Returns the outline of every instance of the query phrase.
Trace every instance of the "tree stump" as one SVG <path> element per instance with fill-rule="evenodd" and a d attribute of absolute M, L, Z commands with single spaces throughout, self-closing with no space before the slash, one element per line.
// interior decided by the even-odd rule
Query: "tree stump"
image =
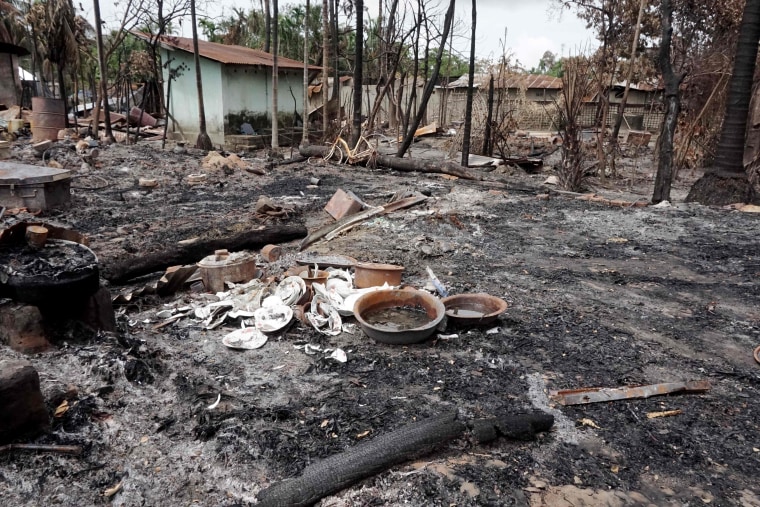
<path fill-rule="evenodd" d="M 48 413 L 40 389 L 38 372 L 27 361 L 7 360 L 0 360 L 0 445 L 11 442 L 20 438 L 33 436 L 42 432 L 49 431 L 50 425 Z"/>

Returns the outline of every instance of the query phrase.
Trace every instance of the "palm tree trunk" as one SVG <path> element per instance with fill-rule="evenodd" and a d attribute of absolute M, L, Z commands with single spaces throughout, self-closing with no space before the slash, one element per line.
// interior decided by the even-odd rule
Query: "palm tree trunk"
<path fill-rule="evenodd" d="M 190 0 L 193 45 L 194 57 L 194 62 L 196 70 L 196 84 L 198 97 L 199 117 L 199 133 L 196 142 L 196 147 L 200 149 L 207 150 L 213 149 L 213 145 L 208 134 L 206 129 L 205 110 L 204 105 L 202 81 L 198 43 L 196 17 L 195 4 L 195 0 Z"/>
<path fill-rule="evenodd" d="M 270 5 L 269 0 L 263 0 L 265 13 L 265 39 L 264 52 L 270 52 L 271 42 L 271 20 Z"/>
<path fill-rule="evenodd" d="M 468 80 L 468 86 L 466 104 L 465 120 L 463 138 L 461 166 L 465 167 L 469 166 L 470 143 L 472 120 L 472 113 L 474 89 L 475 56 L 476 20 L 476 0 L 472 0 L 472 12 L 471 45 Z"/>
<path fill-rule="evenodd" d="M 363 74 L 363 16 L 364 4 L 363 0 L 355 0 L 356 16 L 355 62 L 353 79 L 354 83 L 353 98 L 353 108 L 352 139 L 351 146 L 355 147 L 358 143 L 361 135 L 362 113 L 362 96 Z"/>
<path fill-rule="evenodd" d="M 687 197 L 687 201 L 694 201 L 708 205 L 724 205 L 739 202 L 752 202 L 757 196 L 744 168 L 743 157 L 746 129 L 760 35 L 760 0 L 746 0 L 734 61 L 734 68 L 730 81 L 724 119 L 714 165 L 706 170 L 704 176 L 693 185 Z"/>

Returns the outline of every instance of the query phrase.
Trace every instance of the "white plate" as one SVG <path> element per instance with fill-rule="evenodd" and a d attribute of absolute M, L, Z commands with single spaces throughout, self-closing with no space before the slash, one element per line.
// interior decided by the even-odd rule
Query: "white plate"
<path fill-rule="evenodd" d="M 259 308 L 254 313 L 254 317 L 256 321 L 256 328 L 262 332 L 267 333 L 274 333 L 286 327 L 290 322 L 293 316 L 293 310 L 289 306 L 279 305 Z"/>
<path fill-rule="evenodd" d="M 290 276 L 282 280 L 273 293 L 283 301 L 283 303 L 289 306 L 297 303 L 306 292 L 306 286 L 304 280 L 299 276 Z"/>
<path fill-rule="evenodd" d="M 229 333 L 223 337 L 222 342 L 225 346 L 235 349 L 247 349 L 245 350 L 257 349 L 263 346 L 267 342 L 268 337 L 255 327 L 250 327 L 246 328 L 238 329 Z"/>

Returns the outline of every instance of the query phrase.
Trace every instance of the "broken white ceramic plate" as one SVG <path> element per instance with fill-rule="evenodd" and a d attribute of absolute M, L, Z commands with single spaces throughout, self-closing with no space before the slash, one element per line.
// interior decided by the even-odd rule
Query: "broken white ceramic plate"
<path fill-rule="evenodd" d="M 249 318 L 254 316 L 255 312 L 246 310 L 233 310 L 227 313 L 227 317 L 234 319 L 242 317 L 243 318 Z"/>
<path fill-rule="evenodd" d="M 323 301 L 336 308 L 338 308 L 343 302 L 344 298 L 333 288 L 328 289 L 325 285 L 316 282 L 311 284 L 315 294 L 315 295 L 312 301 L 316 298 L 324 298 L 319 301 Z"/>
<path fill-rule="evenodd" d="M 287 306 L 280 297 L 275 295 L 271 295 L 262 300 L 261 305 L 262 308 L 274 308 L 282 306 Z"/>
<path fill-rule="evenodd" d="M 350 294 L 354 288 L 351 273 L 345 270 L 329 268 L 326 270 L 329 276 L 325 285 L 327 289 L 337 292 L 340 296 L 344 298 Z"/>
<path fill-rule="evenodd" d="M 340 315 L 345 316 L 354 316 L 353 308 L 355 303 L 364 293 L 357 292 L 350 295 L 346 297 L 341 305 L 337 309 Z"/>
<path fill-rule="evenodd" d="M 244 349 L 248 350 L 257 349 L 263 346 L 267 342 L 268 337 L 255 327 L 249 327 L 235 330 L 223 337 L 222 342 L 227 347 L 235 349 Z"/>
<path fill-rule="evenodd" d="M 305 314 L 307 319 L 318 332 L 332 336 L 339 335 L 342 331 L 342 319 L 336 308 L 330 301 L 325 294 L 323 288 L 321 294 L 319 290 L 315 290 L 316 293 L 312 299 L 311 304 L 310 311 Z M 318 283 L 311 286 L 319 285 Z"/>
<path fill-rule="evenodd" d="M 289 306 L 297 303 L 302 298 L 306 291 L 306 286 L 304 279 L 299 276 L 290 276 L 283 279 L 278 285 L 274 291 L 274 295 L 280 298 L 284 304 Z"/>
<path fill-rule="evenodd" d="M 196 308 L 194 312 L 196 317 L 196 318 L 204 320 L 213 315 L 225 309 L 233 308 L 233 303 L 230 301 L 216 301 L 206 305 L 202 307 Z"/>
<path fill-rule="evenodd" d="M 292 308 L 283 304 L 276 306 L 263 306 L 254 312 L 254 317 L 256 321 L 256 328 L 265 333 L 273 333 L 281 330 L 289 324 L 293 316 L 293 312 Z"/>
<path fill-rule="evenodd" d="M 332 359 L 340 363 L 346 363 L 347 361 L 347 354 L 342 349 L 338 348 L 336 348 L 327 358 Z"/>

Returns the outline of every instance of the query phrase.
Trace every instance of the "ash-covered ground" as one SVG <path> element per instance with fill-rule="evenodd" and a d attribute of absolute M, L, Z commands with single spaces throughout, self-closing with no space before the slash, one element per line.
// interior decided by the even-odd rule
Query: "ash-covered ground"
<path fill-rule="evenodd" d="M 358 330 L 330 338 L 299 322 L 258 350 L 234 351 L 220 343 L 235 323 L 207 332 L 191 317 L 154 331 L 161 310 L 202 304 L 206 296 L 185 290 L 169 297 L 145 296 L 117 308 L 119 333 L 109 334 L 67 330 L 51 351 L 29 357 L 4 348 L 5 357 L 27 357 L 37 369 L 52 412 L 67 390 L 71 407 L 38 442 L 83 445 L 82 457 L 14 452 L 0 455 L 0 504 L 21 505 L 253 505 L 260 489 L 297 474 L 309 464 L 420 419 L 456 409 L 464 419 L 544 409 L 556 417 L 554 429 L 533 442 L 498 441 L 482 446 L 463 438 L 413 462 L 391 468 L 321 501 L 322 506 L 391 505 L 436 506 L 499 505 L 760 505 L 760 367 L 751 356 L 760 339 L 758 215 L 675 202 L 672 207 L 614 207 L 557 193 L 543 183 L 551 168 L 530 177 L 519 169 L 489 173 L 499 184 L 308 161 L 269 169 L 264 177 L 236 169 L 203 171 L 200 152 L 176 153 L 141 145 L 102 147 L 95 167 L 83 171 L 76 156 L 59 155 L 64 166 L 74 170 L 71 208 L 48 218 L 86 233 L 101 262 L 110 262 L 233 224 L 303 223 L 312 231 L 332 220 L 322 209 L 337 188 L 353 191 L 369 204 L 382 204 L 399 191 L 416 190 L 431 196 L 424 204 L 371 219 L 332 241 L 315 243 L 308 251 L 404 265 L 403 283 L 425 287 L 429 266 L 452 293 L 485 292 L 505 299 L 510 307 L 493 326 L 481 329 L 451 329 L 419 345 L 393 346 L 373 342 Z M 548 390 L 634 385 L 697 380 L 710 381 L 710 392 L 564 407 L 548 400 Z M 601 195 L 631 201 L 649 198 L 651 158 L 647 153 L 626 162 L 618 179 L 590 182 Z M 260 195 L 294 211 L 265 221 L 252 212 Z M 343 364 L 295 348 L 303 342 L 345 350 L 349 359 Z M 297 255 L 298 241 L 283 244 L 284 259 L 260 266 L 270 275 L 281 275 Z M 13 153 L 31 163 L 40 163 L 19 143 Z M 680 409 L 679 416 L 649 419 L 647 413 Z M 204 184 L 188 185 L 187 174 L 207 172 Z M 109 286 L 113 296 L 144 284 L 145 279 L 128 286 Z M 140 177 L 159 180 L 155 188 L 138 187 Z M 683 197 L 687 183 L 678 182 L 674 195 Z M 108 497 L 104 493 L 118 484 L 120 491 Z"/>

